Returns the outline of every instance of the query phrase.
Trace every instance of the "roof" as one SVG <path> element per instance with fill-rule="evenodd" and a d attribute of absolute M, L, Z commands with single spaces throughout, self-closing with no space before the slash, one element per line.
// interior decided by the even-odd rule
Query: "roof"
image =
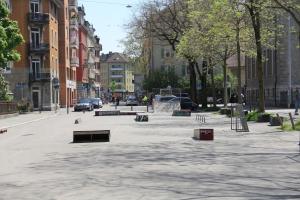
<path fill-rule="evenodd" d="M 126 55 L 120 53 L 114 52 L 115 53 L 110 52 L 109 54 L 102 54 L 101 59 L 103 62 L 110 63 L 128 63 L 129 61 L 129 60 Z"/>

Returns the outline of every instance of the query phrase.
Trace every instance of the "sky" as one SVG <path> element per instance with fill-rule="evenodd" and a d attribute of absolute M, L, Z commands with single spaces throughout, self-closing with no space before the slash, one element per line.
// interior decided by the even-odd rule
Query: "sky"
<path fill-rule="evenodd" d="M 133 14 L 137 11 L 140 4 L 143 0 L 78 0 L 78 6 L 84 5 L 86 15 L 85 19 L 93 25 L 96 30 L 96 34 L 100 37 L 100 42 L 102 45 L 103 49 L 101 53 L 108 53 L 109 51 L 116 52 L 123 52 L 124 48 L 119 42 L 126 37 L 126 31 L 125 24 L 128 24 L 132 18 Z M 126 8 L 127 5 L 133 6 L 130 8 Z"/>

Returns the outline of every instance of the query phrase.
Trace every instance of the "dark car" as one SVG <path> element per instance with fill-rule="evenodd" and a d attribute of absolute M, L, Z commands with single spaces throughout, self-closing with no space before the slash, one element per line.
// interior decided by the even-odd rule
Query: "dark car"
<path fill-rule="evenodd" d="M 103 107 L 102 100 L 99 98 L 92 98 L 90 99 L 91 101 L 94 109 L 95 107 L 95 109 L 102 108 Z"/>
<path fill-rule="evenodd" d="M 180 105 L 181 109 L 197 110 L 199 107 L 199 105 L 195 103 L 188 97 L 176 97 L 172 99 L 168 102 L 180 102 Z"/>
<path fill-rule="evenodd" d="M 79 102 L 78 101 L 74 107 L 74 111 L 92 111 L 94 109 L 91 99 L 80 99 Z"/>

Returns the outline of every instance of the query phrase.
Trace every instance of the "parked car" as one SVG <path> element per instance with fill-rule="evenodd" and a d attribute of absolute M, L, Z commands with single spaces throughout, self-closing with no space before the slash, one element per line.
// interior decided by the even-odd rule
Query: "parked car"
<path fill-rule="evenodd" d="M 126 101 L 126 105 L 129 106 L 138 106 L 138 101 L 136 97 L 134 96 L 128 96 L 128 97 Z"/>
<path fill-rule="evenodd" d="M 172 99 L 168 102 L 180 102 L 180 105 L 181 109 L 185 109 L 196 110 L 199 108 L 199 105 L 195 103 L 188 97 L 176 97 Z"/>
<path fill-rule="evenodd" d="M 92 103 L 91 99 L 80 99 L 76 104 L 74 107 L 74 111 L 82 111 L 86 110 L 89 111 L 93 111 L 94 108 Z"/>
<path fill-rule="evenodd" d="M 170 100 L 175 98 L 177 96 L 172 95 L 168 96 L 155 95 L 155 100 L 158 102 L 168 102 Z"/>
<path fill-rule="evenodd" d="M 102 108 L 103 106 L 102 100 L 99 98 L 91 98 L 91 103 L 92 101 L 93 108 L 98 109 L 98 108 Z"/>

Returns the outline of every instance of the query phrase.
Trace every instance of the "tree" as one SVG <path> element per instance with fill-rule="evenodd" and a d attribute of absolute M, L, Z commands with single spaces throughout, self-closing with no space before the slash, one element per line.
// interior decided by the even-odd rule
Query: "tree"
<path fill-rule="evenodd" d="M 185 86 L 185 81 L 176 75 L 174 69 L 171 69 L 166 71 L 162 70 L 158 70 L 150 71 L 148 75 L 145 79 L 143 85 L 144 89 L 148 91 L 152 91 L 153 89 L 160 88 L 165 88 L 169 86 L 170 86 L 173 88 L 184 88 Z"/>
<path fill-rule="evenodd" d="M 185 31 L 190 25 L 188 18 L 188 9 L 187 2 L 183 0 L 155 0 L 143 4 L 140 10 L 140 15 L 136 17 L 132 24 L 134 26 L 142 28 L 144 34 L 144 38 L 146 38 L 149 40 L 153 40 L 154 37 L 162 41 L 167 41 L 174 51 L 175 51 L 178 44 Z M 186 59 L 188 63 L 188 67 L 190 76 L 190 89 L 191 97 L 193 101 L 198 102 L 197 96 L 196 81 L 196 73 L 195 69 L 196 65 L 196 59 L 189 55 L 185 54 L 184 59 Z"/>
<path fill-rule="evenodd" d="M 8 18 L 9 14 L 9 11 L 2 0 L 0 0 L 0 68 L 3 69 L 5 68 L 8 62 L 12 61 L 16 61 L 20 60 L 20 55 L 15 49 L 17 46 L 23 42 L 23 38 L 18 27 L 17 22 L 13 21 Z M 8 84 L 6 83 L 2 74 L 0 74 L 0 100 L 8 100 Z"/>

